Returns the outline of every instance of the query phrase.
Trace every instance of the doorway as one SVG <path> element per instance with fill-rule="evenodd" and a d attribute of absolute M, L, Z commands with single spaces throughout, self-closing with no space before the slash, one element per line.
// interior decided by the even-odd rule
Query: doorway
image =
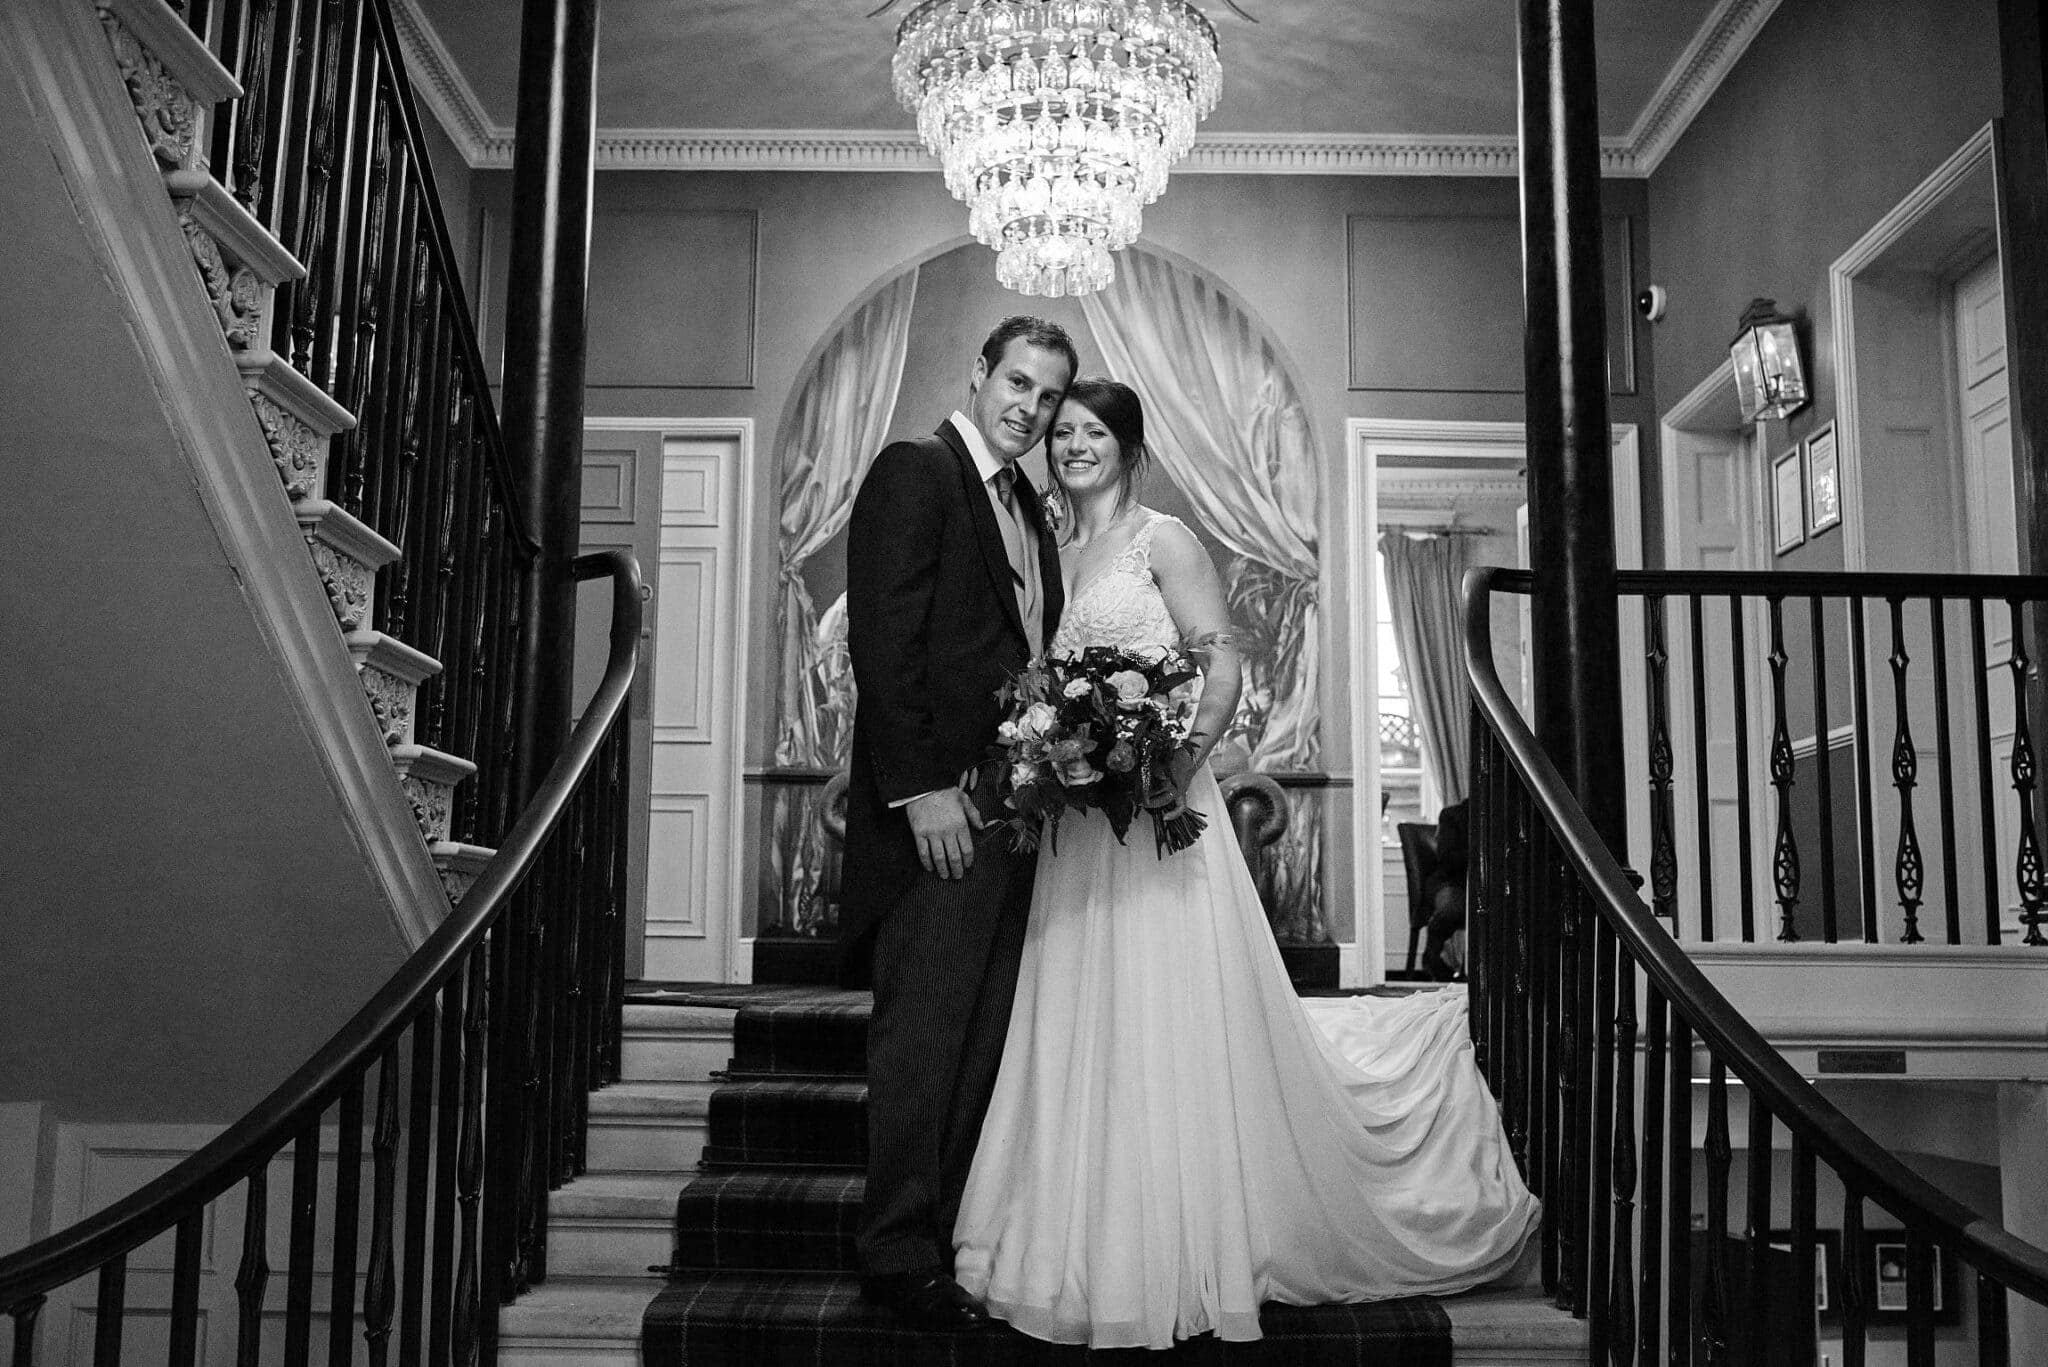
<path fill-rule="evenodd" d="M 1358 796 L 1353 805 L 1353 895 L 1358 938 L 1345 957 L 1346 984 L 1376 984 L 1405 962 L 1409 926 L 1405 902 L 1389 901 L 1389 864 L 1400 860 L 1395 824 L 1381 817 L 1382 796 L 1395 774 L 1384 774 L 1380 741 L 1381 618 L 1377 541 L 1388 518 L 1428 527 L 1430 520 L 1447 521 L 1440 508 L 1461 480 L 1497 481 L 1504 475 L 1519 487 L 1524 460 L 1524 429 L 1521 423 L 1350 419 L 1346 443 L 1355 477 L 1348 518 L 1348 579 L 1357 667 L 1351 677 L 1352 766 Z M 1641 480 L 1638 432 L 1632 424 L 1613 426 L 1612 486 L 1617 568 L 1642 567 Z M 1647 782 L 1640 625 L 1624 618 L 1621 629 L 1624 766 L 1631 792 Z M 1495 605 L 1496 667 L 1512 692 L 1519 687 L 1524 671 L 1519 648 L 1502 648 L 1503 641 L 1522 637 L 1520 604 Z M 1467 523 L 1499 534 L 1501 563 L 1515 563 L 1519 498 Z M 1639 804 L 1630 804 L 1629 848 L 1647 851 L 1648 824 Z"/>

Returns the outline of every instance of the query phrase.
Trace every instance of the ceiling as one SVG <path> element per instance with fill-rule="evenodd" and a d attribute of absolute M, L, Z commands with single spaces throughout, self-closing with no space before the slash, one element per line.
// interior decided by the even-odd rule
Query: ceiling
<path fill-rule="evenodd" d="M 1223 100 L 1204 126 L 1204 142 L 1300 143 L 1306 136 L 1331 146 L 1460 145 L 1512 150 L 1516 121 L 1515 7 L 1500 0 L 1239 0 L 1256 24 L 1213 1 L 1205 5 L 1219 32 L 1224 69 Z M 907 144 L 914 120 L 895 104 L 888 82 L 894 31 L 910 0 L 870 18 L 871 0 L 602 0 L 597 101 L 599 128 L 613 138 L 630 130 L 642 147 L 722 135 L 725 143 L 785 144 L 793 131 L 883 135 L 892 147 Z M 1657 156 L 1732 62 L 1779 0 L 1595 0 L 1601 130 L 1611 173 L 1646 172 L 1626 162 Z M 508 157 L 516 94 L 519 0 L 401 0 L 401 27 L 426 100 L 479 165 Z M 1347 164 L 1288 169 L 1399 169 Z M 1513 167 L 1491 165 L 1467 170 L 1504 173 Z"/>

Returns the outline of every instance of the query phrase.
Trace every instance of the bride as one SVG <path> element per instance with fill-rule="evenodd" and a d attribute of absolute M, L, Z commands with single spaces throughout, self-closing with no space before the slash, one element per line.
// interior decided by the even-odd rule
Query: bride
<path fill-rule="evenodd" d="M 1472 1060 L 1463 991 L 1301 1001 L 1292 990 L 1205 759 L 1234 713 L 1241 675 L 1216 570 L 1186 526 L 1135 501 L 1148 462 L 1138 396 L 1116 381 L 1086 378 L 1072 384 L 1049 435 L 1050 460 L 1067 505 L 1061 561 L 1068 602 L 1051 649 L 1190 643 L 1205 666 L 1190 753 L 1175 776 L 1209 825 L 1192 849 L 1158 858 L 1149 839 L 1118 844 L 1100 814 L 1071 815 L 1040 858 L 1024 955 L 1000 1070 L 954 1231 L 957 1281 L 995 1316 L 1040 1339 L 1105 1347 L 1168 1347 L 1184 1336 L 1258 1339 L 1260 1303 L 1321 1304 L 1465 1290 L 1512 1270 L 1539 1221 L 1539 1208 L 1509 1155 L 1495 1104 Z"/>

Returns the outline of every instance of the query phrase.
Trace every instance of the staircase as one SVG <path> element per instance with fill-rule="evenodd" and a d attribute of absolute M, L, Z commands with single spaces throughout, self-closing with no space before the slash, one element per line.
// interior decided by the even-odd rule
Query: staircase
<path fill-rule="evenodd" d="M 378 625 L 403 618 L 409 576 L 413 622 L 424 630 L 434 615 L 425 601 L 454 574 L 452 543 L 422 556 L 425 512 L 400 499 L 385 501 L 381 510 L 394 525 L 379 529 L 343 504 L 369 512 L 359 489 L 345 494 L 329 470 L 331 456 L 346 446 L 359 464 L 387 449 L 409 469 L 434 465 L 442 452 L 422 447 L 455 434 L 435 427 L 425 402 L 402 414 L 385 411 L 392 396 L 361 389 L 376 430 L 358 431 L 358 417 L 311 378 L 316 337 L 326 326 L 308 270 L 257 210 L 278 191 L 245 166 L 240 173 L 251 182 L 233 190 L 221 177 L 219 138 L 209 153 L 208 138 L 244 89 L 177 9 L 161 0 L 95 0 L 99 25 L 140 130 L 137 165 L 153 162 L 191 261 L 189 308 L 212 314 L 249 404 L 246 445 L 252 462 L 272 465 L 332 613 L 335 652 L 347 652 L 367 716 L 390 755 L 389 801 L 408 807 L 450 901 L 458 901 L 494 850 L 454 839 L 455 789 L 478 771 L 470 760 L 418 741 L 422 688 L 444 671 L 442 662 Z M 330 177 L 325 160 L 317 161 L 305 195 L 301 233 L 317 246 Z M 236 134 L 237 158 L 247 152 L 252 134 L 246 129 Z M 373 337 L 377 320 L 373 308 L 357 330 Z M 440 562 L 420 570 L 406 560 Z M 399 586 L 379 582 L 395 572 Z M 301 297 L 281 295 L 297 284 Z"/>
<path fill-rule="evenodd" d="M 1064 1363 L 1091 1359 L 1084 1350 L 1044 1345 L 1008 1330 L 955 1337 L 908 1331 L 858 1296 L 852 1238 L 863 1191 L 866 993 L 762 985 L 628 996 L 622 1082 L 591 1097 L 590 1169 L 551 1198 L 547 1281 L 502 1312 L 499 1359 L 509 1363 L 676 1364 L 701 1362 Z M 1587 1362 L 1585 1325 L 1550 1305 L 1535 1288 L 1348 1307 L 1267 1307 L 1265 1341 L 1256 1345 L 1189 1344 L 1168 1356 L 1178 1360 L 1242 1363 L 1519 1364 Z"/>

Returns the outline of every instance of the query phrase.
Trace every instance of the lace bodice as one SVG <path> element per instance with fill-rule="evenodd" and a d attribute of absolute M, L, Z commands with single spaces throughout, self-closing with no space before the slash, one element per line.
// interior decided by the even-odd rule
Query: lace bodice
<path fill-rule="evenodd" d="M 1147 511 L 1147 518 L 1126 546 L 1110 562 L 1078 586 L 1065 605 L 1058 629 L 1048 650 L 1055 654 L 1071 654 L 1090 646 L 1180 645 L 1180 636 L 1149 564 L 1152 536 L 1162 523 L 1179 521 L 1168 515 Z"/>

